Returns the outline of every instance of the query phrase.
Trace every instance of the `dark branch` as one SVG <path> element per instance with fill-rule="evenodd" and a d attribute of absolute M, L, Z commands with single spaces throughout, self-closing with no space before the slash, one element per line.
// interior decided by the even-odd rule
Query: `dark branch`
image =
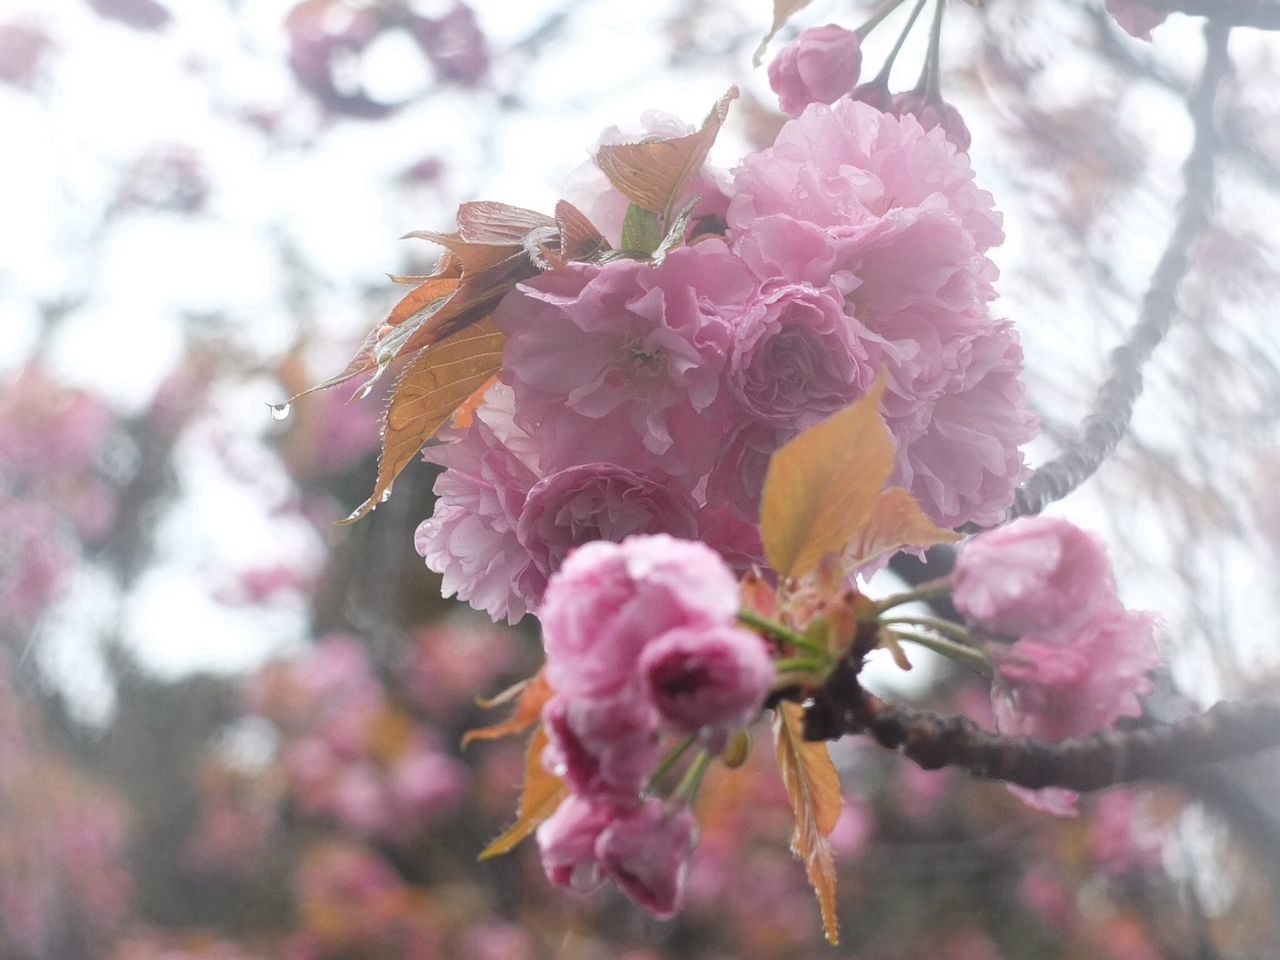
<path fill-rule="evenodd" d="M 1275 0 L 1142 0 L 1144 5 L 1161 12 L 1176 13 L 1205 17 L 1220 26 L 1251 27 L 1270 30 L 1280 29 L 1280 3 Z"/>
<path fill-rule="evenodd" d="M 857 652 L 841 661 L 806 711 L 804 733 L 809 740 L 836 739 L 844 735 L 864 733 L 929 770 L 950 766 L 964 768 L 972 774 L 1033 789 L 1056 786 L 1085 792 L 1137 780 L 1174 780 L 1191 768 L 1280 746 L 1280 702 L 1219 703 L 1206 712 L 1174 723 L 1154 725 L 1125 731 L 1110 731 L 1053 743 L 1026 737 L 1008 737 L 990 734 L 965 717 L 952 717 L 891 705 L 862 688 L 857 676 L 863 658 Z"/>
<path fill-rule="evenodd" d="M 1099 388 L 1092 409 L 1077 435 L 1061 455 L 1038 468 L 1019 489 L 1010 515 L 1014 517 L 1039 513 L 1046 505 L 1062 498 L 1091 476 L 1114 450 L 1126 432 L 1143 385 L 1142 367 L 1168 332 L 1178 312 L 1177 297 L 1179 287 L 1188 272 L 1194 247 L 1211 222 L 1214 202 L 1214 160 L 1218 142 L 1214 121 L 1214 105 L 1219 87 L 1230 66 L 1227 43 L 1230 27 L 1211 20 L 1206 27 L 1206 58 L 1199 82 L 1188 98 L 1188 108 L 1196 126 L 1195 142 L 1184 164 L 1184 190 L 1178 219 L 1145 295 L 1137 322 L 1127 341 L 1111 352 L 1109 377 Z"/>

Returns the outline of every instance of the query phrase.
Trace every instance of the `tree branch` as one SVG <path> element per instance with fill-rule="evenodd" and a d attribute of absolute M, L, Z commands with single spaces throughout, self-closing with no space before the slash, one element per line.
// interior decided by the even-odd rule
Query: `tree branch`
<path fill-rule="evenodd" d="M 1056 786 L 1083 792 L 1145 779 L 1172 781 L 1191 768 L 1280 746 L 1280 701 L 1221 702 L 1206 712 L 1177 722 L 1121 731 L 1110 731 L 1053 743 L 1027 737 L 1009 737 L 990 734 L 965 717 L 952 717 L 891 705 L 862 688 L 857 676 L 862 664 L 862 651 L 855 650 L 840 662 L 805 712 L 804 735 L 809 740 L 837 739 L 846 734 L 867 733 L 882 746 L 897 751 L 927 770 L 957 766 L 975 775 L 1033 789 Z"/>
<path fill-rule="evenodd" d="M 1062 498 L 1091 476 L 1114 450 L 1126 432 L 1143 385 L 1142 368 L 1168 332 L 1177 314 L 1177 292 L 1188 272 L 1193 249 L 1211 222 L 1214 203 L 1214 160 L 1218 142 L 1214 121 L 1214 105 L 1218 89 L 1230 66 L 1227 45 L 1230 26 L 1211 20 L 1206 26 L 1206 55 L 1201 77 L 1188 99 L 1188 109 L 1195 123 L 1195 141 L 1184 165 L 1184 190 L 1178 219 L 1143 300 L 1138 320 L 1127 341 L 1112 351 L 1109 374 L 1095 396 L 1093 408 L 1085 419 L 1078 434 L 1062 454 L 1038 468 L 1019 488 L 1009 517 L 1039 513 L 1046 505 Z"/>
<path fill-rule="evenodd" d="M 1280 29 L 1280 3 L 1275 0 L 1141 0 L 1144 6 L 1166 13 L 1180 13 L 1193 16 L 1204 16 L 1220 26 L 1250 27 L 1268 30 Z"/>

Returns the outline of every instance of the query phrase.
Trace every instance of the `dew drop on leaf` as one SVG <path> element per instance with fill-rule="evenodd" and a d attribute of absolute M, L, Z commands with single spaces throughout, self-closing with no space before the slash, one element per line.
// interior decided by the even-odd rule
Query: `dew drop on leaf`
<path fill-rule="evenodd" d="M 287 402 L 275 404 L 268 404 L 273 419 L 277 421 L 283 421 L 290 415 L 291 409 L 291 404 Z"/>

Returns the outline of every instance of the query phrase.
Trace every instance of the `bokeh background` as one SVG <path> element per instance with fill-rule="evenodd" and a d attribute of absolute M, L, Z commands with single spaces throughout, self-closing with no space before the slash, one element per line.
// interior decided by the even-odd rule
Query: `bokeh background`
<path fill-rule="evenodd" d="M 1263 756 L 1213 769 L 1168 786 L 1107 792 L 1069 821 L 1026 810 L 1000 786 L 921 770 L 856 741 L 835 748 L 848 799 L 837 835 L 844 945 L 824 947 L 815 902 L 786 846 L 790 817 L 764 742 L 745 771 L 711 778 L 699 803 L 702 831 L 685 912 L 659 924 L 611 893 L 575 900 L 546 885 L 532 849 L 478 865 L 474 854 L 511 819 L 524 760 L 520 741 L 458 749 L 461 731 L 491 719 L 473 701 L 537 669 L 536 633 L 497 626 L 446 601 L 412 549 L 412 528 L 431 511 L 431 467 L 410 468 L 389 503 L 354 528 L 331 525 L 366 496 L 374 473 L 378 403 L 317 394 L 277 422 L 266 408 L 331 372 L 398 294 L 385 275 L 424 273 L 438 251 L 402 233 L 448 227 L 459 201 L 485 198 L 546 210 L 607 125 L 637 129 L 641 112 L 656 108 L 696 122 L 731 82 L 744 90 L 711 157 L 724 166 L 770 141 L 783 120 L 750 54 L 771 19 L 767 0 L 2 0 L 0 26 L 0 950 L 2 960 L 631 960 L 834 957 L 868 960 L 1200 960 L 1280 957 L 1280 764 Z M 1054 510 L 1105 533 L 1128 606 L 1160 610 L 1168 669 L 1147 709 L 1164 719 L 1227 697 L 1276 694 L 1280 605 L 1280 343 L 1272 317 L 1280 286 L 1280 40 L 1260 30 L 1235 29 L 1218 104 L 1214 220 L 1195 252 L 1173 330 L 1149 366 L 1132 433 L 1092 481 Z M 1204 56 L 1203 20 L 1174 15 L 1148 46 L 1122 33 L 1096 0 L 988 0 L 982 9 L 953 2 L 944 39 L 945 92 L 973 131 L 972 163 L 1007 218 L 998 310 L 1017 321 L 1027 355 L 1026 384 L 1046 431 L 1028 455 L 1040 463 L 1072 434 L 1135 316 L 1180 204 L 1195 120 L 1186 103 Z M 921 654 L 911 675 L 880 674 L 892 695 L 986 719 L 985 691 Z M 861 23 L 868 3 L 815 0 L 775 44 L 807 25 Z M 911 87 L 923 55 L 923 29 L 901 54 L 894 86 Z M 906 11 L 872 34 L 866 60 L 877 64 Z"/>

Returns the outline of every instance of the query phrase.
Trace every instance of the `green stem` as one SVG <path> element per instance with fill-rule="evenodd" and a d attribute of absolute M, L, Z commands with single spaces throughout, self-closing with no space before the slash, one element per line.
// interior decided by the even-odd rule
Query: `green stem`
<path fill-rule="evenodd" d="M 770 634 L 783 640 L 795 647 L 821 657 L 826 657 L 829 653 L 824 647 L 792 629 L 768 619 L 748 609 L 740 609 L 737 615 L 738 621 L 755 628 L 766 634 Z"/>
<path fill-rule="evenodd" d="M 702 781 L 714 758 L 708 751 L 701 750 L 671 795 L 671 800 L 683 800 L 691 804 L 697 794 Z"/>
<path fill-rule="evenodd" d="M 895 60 L 924 6 L 928 0 L 918 0 L 912 10 L 907 22 L 887 57 L 883 66 L 872 82 L 877 83 L 887 84 L 892 67 Z"/>
<path fill-rule="evenodd" d="M 870 608 L 871 612 L 861 618 L 864 622 L 879 618 L 880 614 L 897 606 L 920 600 L 926 600 L 931 598 L 948 594 L 951 590 L 950 577 L 946 576 L 919 585 L 908 591 L 892 595 L 874 603 Z"/>
<path fill-rule="evenodd" d="M 681 758 L 696 741 L 696 737 L 688 736 L 680 741 L 667 755 L 660 763 L 642 790 L 644 796 L 650 795 L 670 770 L 678 763 Z"/>
<path fill-rule="evenodd" d="M 773 662 L 776 672 L 780 673 L 797 672 L 820 672 L 826 665 L 825 660 L 814 657 L 794 657 L 790 658 L 779 658 Z"/>
<path fill-rule="evenodd" d="M 898 617 L 883 618 L 881 622 L 890 626 L 899 624 L 924 627 L 931 629 L 961 642 L 972 643 L 969 632 L 964 626 L 950 621 L 929 617 L 898 616 Z"/>
<path fill-rule="evenodd" d="M 989 678 L 994 674 L 994 668 L 989 658 L 981 651 L 952 641 L 945 638 L 894 630 L 893 635 L 899 639 L 922 646 L 980 673 Z"/>
<path fill-rule="evenodd" d="M 940 50 L 941 36 L 946 4 L 946 0 L 937 0 L 937 4 L 930 34 L 929 49 L 926 61 L 928 80 L 925 92 L 926 99 L 931 102 L 937 102 L 941 100 L 940 89 Z"/>
<path fill-rule="evenodd" d="M 887 4 L 858 28 L 855 32 L 861 40 L 865 40 L 866 36 L 900 6 L 906 0 L 890 0 Z"/>

